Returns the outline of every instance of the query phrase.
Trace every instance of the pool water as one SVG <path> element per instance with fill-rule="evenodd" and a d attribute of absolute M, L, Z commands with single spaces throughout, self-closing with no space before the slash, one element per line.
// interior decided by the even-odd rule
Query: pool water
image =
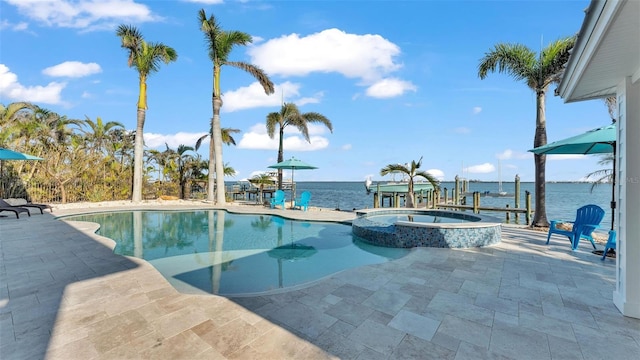
<path fill-rule="evenodd" d="M 380 263 L 399 258 L 407 254 L 409 250 L 378 247 L 362 241 L 352 233 L 351 226 L 337 223 L 297 221 L 269 215 L 256 215 L 234 214 L 221 210 L 200 211 L 135 211 L 89 214 L 63 218 L 67 220 L 96 222 L 101 225 L 98 234 L 112 239 L 116 242 L 115 253 L 145 259 L 159 271 L 177 290 L 186 293 L 207 293 L 234 296 L 274 292 L 312 282 L 343 270 L 364 265 Z"/>
<path fill-rule="evenodd" d="M 374 222 L 383 224 L 387 225 L 391 225 L 399 221 L 417 222 L 426 223 L 458 223 L 473 222 L 473 221 L 464 219 L 449 217 L 429 215 L 411 214 L 387 214 L 383 215 L 377 215 L 367 216 L 367 219 Z"/>

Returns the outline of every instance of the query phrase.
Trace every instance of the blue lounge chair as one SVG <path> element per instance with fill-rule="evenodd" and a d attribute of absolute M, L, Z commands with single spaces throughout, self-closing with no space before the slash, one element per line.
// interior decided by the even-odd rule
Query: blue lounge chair
<path fill-rule="evenodd" d="M 300 210 L 307 211 L 309 202 L 311 197 L 311 193 L 307 191 L 303 191 L 305 192 L 302 192 L 300 197 L 294 201 L 294 208 L 300 208 Z"/>
<path fill-rule="evenodd" d="M 608 250 L 611 249 L 615 250 L 616 248 L 616 231 L 614 230 L 610 230 L 609 233 L 609 237 L 604 249 L 603 255 L 601 260 L 605 260 Z"/>
<path fill-rule="evenodd" d="M 551 221 L 546 244 L 549 244 L 550 237 L 553 233 L 563 235 L 568 237 L 572 245 L 572 250 L 576 250 L 579 244 L 580 239 L 584 238 L 590 241 L 594 249 L 596 248 L 592 235 L 593 231 L 598 228 L 600 223 L 604 217 L 605 212 L 601 207 L 591 204 L 590 205 L 586 205 L 578 209 L 577 212 L 575 221 L 571 221 L 555 220 Z M 573 223 L 572 230 L 563 230 L 556 227 L 559 223 Z"/>
<path fill-rule="evenodd" d="M 283 211 L 285 208 L 285 195 L 284 191 L 279 189 L 275 191 L 274 195 L 271 199 L 270 208 L 274 208 L 279 205 L 282 206 Z"/>

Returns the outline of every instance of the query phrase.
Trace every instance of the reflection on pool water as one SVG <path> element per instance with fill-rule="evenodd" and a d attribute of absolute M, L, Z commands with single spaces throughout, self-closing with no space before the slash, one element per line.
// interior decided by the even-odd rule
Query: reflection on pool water
<path fill-rule="evenodd" d="M 98 234 L 112 239 L 117 243 L 114 253 L 146 259 L 178 290 L 185 293 L 207 293 L 238 296 L 269 292 L 306 284 L 346 269 L 397 259 L 407 254 L 409 250 L 378 247 L 364 242 L 352 233 L 350 225 L 326 222 L 295 221 L 275 216 L 235 214 L 220 210 L 202 211 L 135 211 L 89 214 L 63 218 L 67 220 L 96 222 L 101 225 Z"/>

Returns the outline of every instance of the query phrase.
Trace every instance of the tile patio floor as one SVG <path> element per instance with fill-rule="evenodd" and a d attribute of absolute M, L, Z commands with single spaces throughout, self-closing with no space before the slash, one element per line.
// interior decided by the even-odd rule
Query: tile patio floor
<path fill-rule="evenodd" d="M 188 295 L 177 293 L 159 273 L 145 261 L 112 254 L 113 243 L 92 233 L 95 227 L 71 225 L 52 216 L 36 214 L 0 218 L 0 359 L 421 359 L 637 359 L 640 352 L 640 320 L 623 317 L 612 303 L 616 261 L 592 255 L 588 243 L 572 253 L 567 240 L 556 237 L 547 247 L 546 234 L 505 226 L 502 243 L 489 248 L 460 250 L 419 248 L 400 260 L 343 271 L 305 288 L 275 295 L 229 299 L 211 295 Z M 334 211 L 291 211 L 286 215 L 331 220 L 349 220 L 354 214 Z M 251 211 L 249 206 L 235 206 L 235 211 Z M 53 215 L 63 215 L 72 211 L 56 209 Z M 264 210 L 279 213 L 283 210 Z"/>

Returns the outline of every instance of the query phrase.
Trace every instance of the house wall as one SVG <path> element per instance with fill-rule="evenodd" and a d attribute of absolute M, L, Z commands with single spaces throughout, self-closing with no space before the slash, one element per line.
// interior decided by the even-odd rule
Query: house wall
<path fill-rule="evenodd" d="M 618 239 L 617 244 L 618 249 L 616 261 L 617 265 L 616 284 L 616 289 L 613 295 L 614 305 L 626 316 L 640 318 L 640 80 L 636 78 L 635 84 L 631 77 L 626 77 L 617 87 L 618 112 L 617 171 L 617 207 L 616 211 Z M 636 69 L 635 73 L 639 73 L 640 69 Z"/>

